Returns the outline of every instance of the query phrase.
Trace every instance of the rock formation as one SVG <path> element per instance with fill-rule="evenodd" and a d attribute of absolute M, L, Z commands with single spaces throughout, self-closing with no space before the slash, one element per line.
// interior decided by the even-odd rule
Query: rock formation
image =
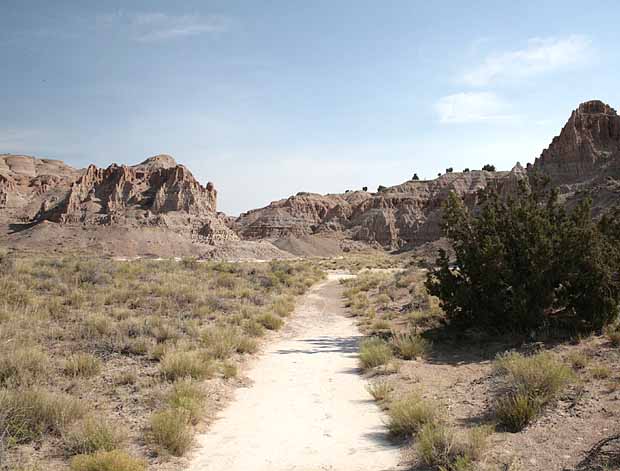
<path fill-rule="evenodd" d="M 473 171 L 465 173 L 447 173 L 434 180 L 426 181 L 412 180 L 376 193 L 357 192 L 335 195 L 322 195 L 303 193 L 272 203 L 266 207 L 242 214 L 236 223 L 237 231 L 245 238 L 275 238 L 313 234 L 343 233 L 349 238 L 391 248 L 416 246 L 440 238 L 441 207 L 450 192 L 455 191 L 471 207 L 475 207 L 479 190 L 492 185 L 505 195 L 515 194 L 520 182 L 527 180 L 530 175 L 541 174 L 548 176 L 551 185 L 559 188 L 563 199 L 570 208 L 586 196 L 593 200 L 594 215 L 599 215 L 613 205 L 620 203 L 620 118 L 614 109 L 600 101 L 582 103 L 573 113 L 559 135 L 533 164 L 528 164 L 527 171 L 518 163 L 510 172 Z"/>
<path fill-rule="evenodd" d="M 80 176 L 80 171 L 65 164 L 61 161 L 48 159 L 38 159 L 29 156 L 6 154 L 0 154 L 0 221 L 7 222 L 27 222 L 35 216 L 44 199 L 60 198 L 63 193 L 67 191 L 73 181 Z"/>
<path fill-rule="evenodd" d="M 0 155 L 0 224 L 19 223 L 23 226 L 42 227 L 38 237 L 45 239 L 54 227 L 63 227 L 64 233 L 70 233 L 69 228 L 100 228 L 100 232 L 112 233 L 125 227 L 133 239 L 157 248 L 173 240 L 186 245 L 190 253 L 195 242 L 204 245 L 238 241 L 238 236 L 247 241 L 269 239 L 281 247 L 306 252 L 311 249 L 318 253 L 326 248 L 333 252 L 363 243 L 388 248 L 407 248 L 433 241 L 440 237 L 441 208 L 450 192 L 456 192 L 472 208 L 477 205 L 479 191 L 491 186 L 505 195 L 515 194 L 520 183 L 536 173 L 546 175 L 569 208 L 585 197 L 591 198 L 596 217 L 620 202 L 620 118 L 613 108 L 599 101 L 590 101 L 580 105 L 572 114 L 561 132 L 526 171 L 519 163 L 509 172 L 472 171 L 463 173 L 451 172 L 429 181 L 412 180 L 374 193 L 360 191 L 323 195 L 302 192 L 259 209 L 246 212 L 236 219 L 217 212 L 217 192 L 212 183 L 202 186 L 186 167 L 178 164 L 169 155 L 157 155 L 135 166 L 115 165 L 100 169 L 91 164 L 86 170 L 77 170 L 59 161 L 12 155 Z"/>
<path fill-rule="evenodd" d="M 223 216 L 217 215 L 217 192 L 211 182 L 205 188 L 197 181 L 186 167 L 177 164 L 171 156 L 158 155 L 134 166 L 117 165 L 113 164 L 105 169 L 90 165 L 70 187 L 63 200 L 45 199 L 33 221 L 38 222 L 45 220 L 66 224 L 107 225 L 113 224 L 126 225 L 160 226 L 179 232 L 187 232 L 193 239 L 213 244 L 218 242 L 237 239 L 236 235 L 226 226 Z"/>
<path fill-rule="evenodd" d="M 533 164 L 528 166 L 529 173 L 540 173 L 549 177 L 551 184 L 559 189 L 560 196 L 569 208 L 575 206 L 578 202 L 587 197 L 592 200 L 594 216 L 599 216 L 613 206 L 620 204 L 620 117 L 612 107 L 598 100 L 593 100 L 581 104 L 571 115 L 559 136 L 554 137 L 550 145 Z"/>
<path fill-rule="evenodd" d="M 620 163 L 620 117 L 612 107 L 598 100 L 584 102 L 572 114 L 559 136 L 554 137 L 549 147 L 545 149 L 530 169 L 541 172 L 549 176 L 553 185 L 573 184 L 586 181 L 611 170 L 617 174 Z"/>
<path fill-rule="evenodd" d="M 212 183 L 202 186 L 185 166 L 179 165 L 169 155 L 157 155 L 135 166 L 113 165 L 106 168 L 98 168 L 92 164 L 86 170 L 77 170 L 59 161 L 7 154 L 0 156 L 0 216 L 3 223 L 33 223 L 52 222 L 64 225 L 139 227 L 157 227 L 187 236 L 193 241 L 214 244 L 221 242 L 238 240 L 237 236 L 226 224 L 226 216 L 217 212 L 217 192 Z"/>
<path fill-rule="evenodd" d="M 511 172 L 474 171 L 465 173 L 448 173 L 434 180 L 424 181 L 412 180 L 376 193 L 370 193 L 359 191 L 336 195 L 322 195 L 307 193 L 300 193 L 287 199 L 274 202 L 264 208 L 242 214 L 237 222 L 238 231 L 244 238 L 277 238 L 289 236 L 303 236 L 311 234 L 326 234 L 342 232 L 351 239 L 391 248 L 403 248 L 434 240 L 440 237 L 441 206 L 452 190 L 460 195 L 471 205 L 475 204 L 478 191 L 490 185 L 496 185 L 498 189 L 516 188 L 516 182 L 526 177 L 524 169 L 518 164 Z"/>

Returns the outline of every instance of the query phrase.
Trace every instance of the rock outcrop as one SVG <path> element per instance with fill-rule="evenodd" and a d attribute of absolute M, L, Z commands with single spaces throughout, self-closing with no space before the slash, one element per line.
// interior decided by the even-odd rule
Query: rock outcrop
<path fill-rule="evenodd" d="M 64 193 L 68 190 L 72 182 L 79 177 L 80 171 L 58 160 L 44 159 L 37 159 L 30 156 L 6 154 L 0 154 L 0 222 L 25 222 L 31 220 L 36 214 L 45 199 L 61 198 Z"/>
<path fill-rule="evenodd" d="M 598 100 L 594 100 L 583 103 L 574 111 L 559 135 L 554 137 L 550 145 L 533 164 L 529 169 L 541 172 L 550 177 L 552 185 L 567 185 L 583 182 L 610 172 L 617 174 L 620 163 L 620 117 L 612 107 Z"/>
<path fill-rule="evenodd" d="M 441 206 L 452 191 L 463 197 L 468 204 L 475 205 L 478 191 L 493 184 L 501 191 L 513 191 L 518 181 L 527 177 L 524 169 L 518 164 L 511 172 L 472 171 L 465 173 L 448 173 L 434 180 L 424 181 L 411 181 L 373 193 L 359 191 L 336 195 L 322 195 L 307 193 L 300 193 L 287 199 L 274 202 L 264 208 L 242 214 L 237 221 L 238 230 L 242 237 L 253 239 L 266 238 L 278 238 L 290 236 L 303 236 L 314 234 L 344 233 L 347 237 L 383 247 L 400 248 L 417 245 L 440 238 Z"/>
<path fill-rule="evenodd" d="M 528 166 L 529 173 L 546 175 L 554 187 L 558 188 L 561 198 L 569 208 L 573 207 L 580 201 L 587 197 L 592 201 L 593 213 L 596 218 L 606 212 L 610 207 L 620 204 L 620 117 L 612 107 L 598 100 L 584 102 L 574 111 L 558 136 L 554 137 L 550 145 L 533 164 Z"/>
<path fill-rule="evenodd" d="M 217 192 L 212 183 L 202 186 L 185 166 L 177 164 L 171 156 L 159 155 L 134 166 L 117 165 L 113 164 L 105 169 L 90 165 L 76 181 L 72 183 L 63 199 L 45 199 L 33 221 L 38 222 L 46 220 L 64 224 L 147 226 L 158 226 L 189 234 L 193 239 L 213 244 L 218 242 L 238 239 L 236 234 L 226 226 L 224 216 L 217 213 Z"/>

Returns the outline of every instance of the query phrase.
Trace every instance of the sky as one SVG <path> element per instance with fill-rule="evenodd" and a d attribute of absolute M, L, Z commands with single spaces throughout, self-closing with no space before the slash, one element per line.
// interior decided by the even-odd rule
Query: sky
<path fill-rule="evenodd" d="M 75 167 L 138 163 L 151 155 L 167 153 L 189 168 L 203 185 L 212 180 L 218 190 L 218 209 L 234 215 L 301 191 L 328 193 L 402 183 L 414 174 L 430 179 L 446 169 L 480 168 L 488 162 L 503 170 L 533 161 L 559 131 L 579 102 L 597 98 L 620 107 L 619 2 L 600 0 L 588 6 L 581 0 L 500 2 L 496 1 L 306 0 L 66 1 L 0 0 L 0 152 L 59 159 Z"/>

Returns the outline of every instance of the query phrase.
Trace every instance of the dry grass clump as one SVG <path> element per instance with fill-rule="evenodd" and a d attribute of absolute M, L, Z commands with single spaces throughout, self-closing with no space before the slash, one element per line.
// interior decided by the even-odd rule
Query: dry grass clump
<path fill-rule="evenodd" d="M 369 393 L 375 401 L 382 403 L 388 401 L 390 398 L 390 396 L 394 389 L 393 385 L 387 380 L 378 380 L 367 385 L 366 388 Z"/>
<path fill-rule="evenodd" d="M 0 386 L 21 386 L 33 384 L 43 379 L 47 376 L 49 365 L 49 359 L 46 353 L 35 347 L 28 347 L 24 348 L 18 348 L 12 351 L 8 351 L 0 353 Z"/>
<path fill-rule="evenodd" d="M 423 399 L 418 392 L 413 392 L 403 398 L 392 403 L 389 408 L 387 426 L 390 433 L 395 436 L 404 437 L 414 435 L 420 431 L 424 425 L 438 421 L 440 417 L 440 411 L 438 405 L 430 401 Z"/>
<path fill-rule="evenodd" d="M 64 446 L 67 453 L 71 455 L 90 454 L 100 451 L 111 451 L 119 448 L 126 438 L 123 430 L 100 417 L 89 417 L 77 423 L 66 432 L 63 435 Z"/>
<path fill-rule="evenodd" d="M 192 351 L 174 350 L 165 353 L 160 362 L 159 369 L 160 373 L 165 380 L 170 381 L 175 381 L 179 379 L 189 378 L 201 380 L 207 378 L 212 375 L 214 371 L 212 362 L 209 357 L 202 351 Z"/>
<path fill-rule="evenodd" d="M 616 347 L 620 346 L 620 324 L 614 324 L 616 325 L 611 325 L 606 328 L 605 330 L 605 334 L 610 341 L 612 345 Z"/>
<path fill-rule="evenodd" d="M 84 414 L 71 408 L 83 407 L 80 402 L 59 391 L 71 391 L 75 397 L 85 397 L 103 411 L 116 409 L 115 423 L 127 430 L 128 445 L 146 455 L 150 453 L 139 437 L 149 419 L 143 416 L 145 410 L 172 410 L 185 416 L 187 424 L 182 429 L 189 434 L 205 412 L 206 396 L 198 382 L 221 376 L 232 379 L 236 374 L 241 355 L 258 351 L 257 339 L 265 332 L 261 317 L 266 311 L 276 317 L 265 322 L 273 327 L 294 309 L 295 297 L 324 275 L 317 267 L 307 262 L 287 261 L 268 263 L 199 263 L 194 259 L 174 260 L 142 260 L 118 262 L 90 257 L 7 256 L 6 260 L 0 256 L 0 297 L 0 421 L 11 435 L 4 440 L 11 445 L 6 452 L 9 462 L 16 463 L 22 454 L 31 452 L 55 467 L 63 467 L 58 461 L 72 453 L 80 453 L 110 446 L 92 444 L 107 441 L 105 424 L 96 429 L 90 422 L 80 422 Z M 166 422 L 155 415 L 156 430 L 163 430 Z M 103 455 L 102 464 L 112 455 Z M 167 384 L 152 380 L 157 376 Z M 36 438 L 37 450 L 30 444 Z M 84 442 L 77 440 L 80 432 Z M 166 449 L 150 441 L 159 449 Z"/>
<path fill-rule="evenodd" d="M 570 352 L 567 356 L 567 360 L 571 365 L 573 369 L 577 370 L 581 370 L 585 368 L 589 362 L 589 357 L 583 352 L 579 351 Z"/>
<path fill-rule="evenodd" d="M 76 398 L 63 393 L 54 393 L 38 388 L 28 388 L 30 389 L 0 390 L 0 427 L 14 443 L 26 443 L 39 438 L 46 433 L 60 434 L 70 425 L 85 416 L 86 410 L 85 406 Z"/>
<path fill-rule="evenodd" d="M 241 329 L 236 326 L 227 326 L 216 326 L 205 329 L 202 333 L 201 338 L 206 349 L 213 358 L 224 360 L 229 358 L 235 353 L 245 354 L 246 353 L 255 353 L 258 349 L 258 344 L 255 339 L 243 333 Z"/>
<path fill-rule="evenodd" d="M 612 371 L 609 367 L 603 366 L 595 366 L 590 369 L 590 373 L 594 379 L 606 379 L 610 377 L 612 373 Z"/>
<path fill-rule="evenodd" d="M 150 421 L 150 428 L 148 436 L 149 441 L 157 446 L 161 451 L 169 453 L 174 456 L 183 456 L 190 448 L 193 442 L 193 433 L 190 422 L 190 415 L 183 410 L 176 408 L 169 408 L 152 414 Z"/>
<path fill-rule="evenodd" d="M 71 356 L 65 361 L 64 372 L 67 376 L 89 378 L 95 376 L 101 371 L 101 363 L 99 359 L 92 354 L 84 353 L 79 353 Z"/>
<path fill-rule="evenodd" d="M 146 461 L 132 457 L 123 451 L 115 450 L 113 451 L 102 451 L 87 455 L 81 455 L 74 457 L 71 461 L 70 467 L 71 471 L 144 471 L 148 468 Z"/>
<path fill-rule="evenodd" d="M 274 314 L 270 313 L 265 313 L 257 318 L 258 322 L 265 328 L 269 330 L 279 330 L 282 326 L 284 322 L 282 318 Z"/>
<path fill-rule="evenodd" d="M 490 430 L 488 427 L 478 427 L 470 430 L 464 435 L 457 434 L 455 430 L 441 423 L 431 422 L 423 426 L 416 437 L 416 449 L 420 460 L 423 464 L 437 468 L 443 471 L 463 471 L 475 469 L 473 463 L 480 459 L 485 449 Z"/>
<path fill-rule="evenodd" d="M 538 416 L 546 406 L 555 400 L 558 396 L 575 378 L 572 370 L 549 353 L 543 352 L 529 357 L 513 352 L 499 356 L 496 362 L 496 369 L 505 379 L 506 393 L 496 401 L 496 414 L 500 422 L 510 431 L 520 431 Z"/>
<path fill-rule="evenodd" d="M 202 384 L 186 379 L 173 383 L 165 396 L 165 401 L 168 408 L 182 410 L 187 414 L 188 419 L 192 424 L 196 424 L 204 415 L 204 406 L 207 396 Z"/>
<path fill-rule="evenodd" d="M 392 347 L 385 341 L 377 337 L 372 337 L 363 340 L 360 344 L 359 355 L 360 363 L 363 369 L 371 369 L 388 363 L 393 357 Z"/>
<path fill-rule="evenodd" d="M 401 334 L 395 333 L 391 341 L 397 353 L 402 359 L 411 360 L 424 357 L 424 356 L 428 351 L 430 347 L 430 342 L 418 335 L 414 334 Z"/>
<path fill-rule="evenodd" d="M 370 329 L 370 333 L 373 334 L 377 334 L 386 333 L 390 331 L 392 327 L 391 323 L 388 320 L 384 319 L 379 319 L 375 321 L 371 325 Z"/>

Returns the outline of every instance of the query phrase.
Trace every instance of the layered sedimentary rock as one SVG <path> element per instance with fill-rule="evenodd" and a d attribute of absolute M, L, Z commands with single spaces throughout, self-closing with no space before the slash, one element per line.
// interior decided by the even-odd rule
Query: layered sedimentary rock
<path fill-rule="evenodd" d="M 217 193 L 210 182 L 205 189 L 183 165 L 153 165 L 152 160 L 160 159 L 159 156 L 132 167 L 113 164 L 105 169 L 90 165 L 78 180 L 72 184 L 65 199 L 58 204 L 46 200 L 37 218 L 66 223 L 108 224 L 123 219 L 149 217 L 153 215 L 178 212 L 199 216 L 209 215 L 216 212 Z"/>
<path fill-rule="evenodd" d="M 586 181 L 600 176 L 610 171 L 617 174 L 620 161 L 620 117 L 612 107 L 598 100 L 584 102 L 574 111 L 558 136 L 554 137 L 549 147 L 543 151 L 541 155 L 530 168 L 548 175 L 553 185 L 573 184 Z"/>
<path fill-rule="evenodd" d="M 69 188 L 72 182 L 80 176 L 80 171 L 58 160 L 44 159 L 39 159 L 29 156 L 6 154 L 0 154 L 0 221 L 7 222 L 27 222 L 35 216 L 44 199 L 60 198 Z"/>
<path fill-rule="evenodd" d="M 620 203 L 620 117 L 612 107 L 598 100 L 584 102 L 574 111 L 558 136 L 554 137 L 550 145 L 532 165 L 527 167 L 530 174 L 542 174 L 548 177 L 552 185 L 558 188 L 561 197 L 568 207 L 573 207 L 586 197 L 592 201 L 594 215 L 598 217 L 610 208 Z"/>
<path fill-rule="evenodd" d="M 277 238 L 293 235 L 325 234 L 341 232 L 352 239 L 386 247 L 397 248 L 416 245 L 440 238 L 440 220 L 441 206 L 452 191 L 463 197 L 468 204 L 475 205 L 478 191 L 493 184 L 501 191 L 513 191 L 519 181 L 526 177 L 524 169 L 518 164 L 511 172 L 474 171 L 465 173 L 449 173 L 431 181 L 409 181 L 376 193 L 353 192 L 337 195 L 323 195 L 300 193 L 287 199 L 274 202 L 264 208 L 242 214 L 237 222 L 240 234 L 247 238 Z"/>
<path fill-rule="evenodd" d="M 91 165 L 83 173 L 70 187 L 66 195 L 61 201 L 45 200 L 35 218 L 36 222 L 46 220 L 66 224 L 143 225 L 163 227 L 190 235 L 193 239 L 213 244 L 218 242 L 237 239 L 237 235 L 226 226 L 224 216 L 217 213 L 217 192 L 212 183 L 202 186 L 185 166 L 179 165 L 168 155 L 158 155 L 134 166 L 112 165 L 104 169 Z"/>
<path fill-rule="evenodd" d="M 169 155 L 157 155 L 135 166 L 115 165 L 103 169 L 91 164 L 86 170 L 77 170 L 59 161 L 35 158 L 27 156 L 0 155 L 0 215 L 4 223 L 33 223 L 53 222 L 64 225 L 78 225 L 91 226 L 104 225 L 131 228 L 148 227 L 165 229 L 187 236 L 192 240 L 211 244 L 238 239 L 237 235 L 226 225 L 226 216 L 217 213 L 217 192 L 212 183 L 202 186 L 185 166 L 179 165 Z"/>

